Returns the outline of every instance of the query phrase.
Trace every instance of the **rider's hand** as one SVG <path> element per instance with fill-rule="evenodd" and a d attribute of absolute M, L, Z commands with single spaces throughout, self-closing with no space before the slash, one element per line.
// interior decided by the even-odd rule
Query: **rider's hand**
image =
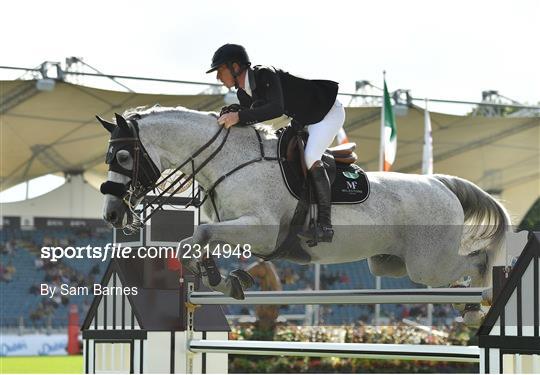
<path fill-rule="evenodd" d="M 231 112 L 221 115 L 218 119 L 218 124 L 223 126 L 227 129 L 235 125 L 239 122 L 239 117 L 238 112 Z"/>

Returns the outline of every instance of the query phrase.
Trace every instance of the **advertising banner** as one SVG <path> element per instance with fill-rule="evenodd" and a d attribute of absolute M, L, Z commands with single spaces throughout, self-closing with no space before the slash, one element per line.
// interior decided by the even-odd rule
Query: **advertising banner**
<path fill-rule="evenodd" d="M 32 356 L 63 355 L 67 355 L 67 335 L 63 334 L 45 335 L 34 334 L 30 335 L 2 335 L 0 347 L 0 356 Z"/>

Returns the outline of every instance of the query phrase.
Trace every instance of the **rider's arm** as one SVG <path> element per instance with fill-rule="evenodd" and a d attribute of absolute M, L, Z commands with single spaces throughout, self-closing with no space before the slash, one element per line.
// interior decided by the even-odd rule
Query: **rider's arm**
<path fill-rule="evenodd" d="M 253 107 L 239 112 L 239 125 L 249 125 L 265 121 L 279 117 L 284 114 L 284 102 L 281 84 L 278 74 L 274 70 L 268 69 L 264 69 L 259 72 L 259 76 L 257 82 L 258 87 L 262 86 L 260 90 L 265 94 L 266 101 L 256 107 Z"/>

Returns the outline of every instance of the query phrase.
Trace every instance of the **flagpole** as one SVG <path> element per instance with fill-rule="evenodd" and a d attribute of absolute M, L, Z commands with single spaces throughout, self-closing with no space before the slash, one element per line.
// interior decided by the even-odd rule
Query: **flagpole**
<path fill-rule="evenodd" d="M 428 99 L 425 97 L 424 127 L 424 140 L 423 144 L 422 167 L 422 174 L 433 174 L 432 149 L 431 128 L 431 124 L 429 116 L 428 105 Z M 433 329 L 433 304 L 427 304 L 427 318 L 426 325 L 432 329 Z M 428 286 L 428 290 L 432 288 Z"/>
<path fill-rule="evenodd" d="M 380 139 L 379 162 L 379 169 L 380 171 L 384 171 L 384 155 L 385 133 L 385 103 L 384 94 L 383 96 L 381 108 L 381 118 L 380 135 Z M 386 72 L 387 71 L 383 70 L 383 87 L 385 87 L 385 78 Z"/>
<path fill-rule="evenodd" d="M 380 141 L 379 164 L 379 170 L 384 172 L 384 156 L 385 134 L 385 95 L 383 94 L 381 109 Z M 374 319 L 375 325 L 378 329 L 381 323 L 380 317 L 381 313 L 381 308 L 380 304 L 375 304 Z M 375 278 L 376 290 L 381 289 L 382 280 L 380 276 L 376 276 Z M 383 90 L 387 89 L 385 79 L 386 72 L 387 71 L 383 70 Z"/>
<path fill-rule="evenodd" d="M 424 136 L 422 158 L 422 174 L 433 174 L 433 149 L 432 134 L 432 130 L 429 112 L 428 107 L 428 100 L 429 99 L 425 98 L 424 126 Z"/>

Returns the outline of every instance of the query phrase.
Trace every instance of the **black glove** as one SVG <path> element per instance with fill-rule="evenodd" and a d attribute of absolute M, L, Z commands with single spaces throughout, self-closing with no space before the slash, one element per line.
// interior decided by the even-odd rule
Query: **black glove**
<path fill-rule="evenodd" d="M 234 112 L 239 112 L 243 110 L 245 108 L 238 104 L 230 104 L 232 105 L 222 107 L 219 116 L 221 116 L 224 114 Z"/>

